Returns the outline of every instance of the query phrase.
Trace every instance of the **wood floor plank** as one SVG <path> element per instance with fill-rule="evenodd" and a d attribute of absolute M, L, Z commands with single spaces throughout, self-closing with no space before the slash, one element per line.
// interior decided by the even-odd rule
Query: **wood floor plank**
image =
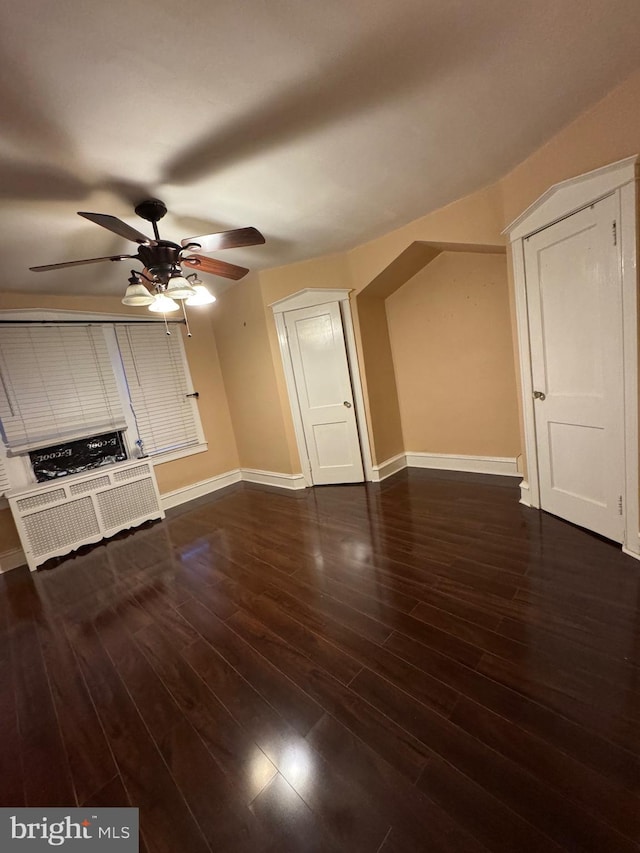
<path fill-rule="evenodd" d="M 284 840 L 280 850 L 303 851 L 307 853 L 338 853 L 343 849 L 326 832 L 305 803 L 283 776 L 278 774 L 252 803 L 251 809 L 266 826 L 269 833 Z"/>
<path fill-rule="evenodd" d="M 188 719 L 219 766 L 233 781 L 242 793 L 243 801 L 248 804 L 256 794 L 252 769 L 260 750 L 225 707 L 211 692 L 195 672 L 191 669 L 165 636 L 153 626 L 146 629 L 137 636 L 137 641 L 184 716 Z M 263 755 L 259 755 L 261 767 L 264 763 Z"/>
<path fill-rule="evenodd" d="M 509 853 L 516 851 L 530 853 L 546 853 L 550 851 L 558 853 L 564 848 L 514 812 L 484 788 L 483 783 L 477 783 L 437 755 L 425 768 L 418 784 L 419 788 L 449 813 L 454 820 L 481 841 L 488 850 Z"/>
<path fill-rule="evenodd" d="M 11 639 L 20 749 L 23 771 L 25 802 L 27 806 L 65 806 L 77 804 L 69 765 L 38 637 L 37 625 L 26 621 L 12 632 Z M 55 774 L 50 771 L 56 767 Z"/>
<path fill-rule="evenodd" d="M 574 642 L 581 646 L 594 649 L 612 661 L 623 661 L 628 665 L 638 665 L 640 661 L 640 651 L 635 636 L 635 621 L 619 612 L 612 615 L 605 621 L 600 620 L 580 609 L 571 609 L 551 596 L 541 596 L 518 590 L 512 600 L 506 600 L 485 591 L 472 589 L 450 578 L 438 579 L 436 587 L 443 592 L 448 600 L 461 601 L 492 615 L 501 622 L 501 632 L 505 632 L 512 619 L 515 629 L 521 632 L 534 627 L 539 636 L 543 637 L 546 632 Z"/>
<path fill-rule="evenodd" d="M 346 652 L 358 663 L 358 669 L 352 675 L 351 680 L 363 666 L 367 666 L 388 677 L 425 703 L 445 713 L 449 712 L 457 700 L 458 692 L 439 679 L 435 679 L 425 672 L 408 663 L 400 657 L 389 653 L 385 647 L 375 643 L 340 624 L 325 618 L 319 623 L 305 617 L 304 613 L 298 613 L 298 618 L 303 619 L 330 640 L 333 647 L 339 655 Z M 278 620 L 273 618 L 273 607 L 270 600 L 260 596 L 258 604 L 252 611 L 262 623 L 283 637 L 282 632 L 277 628 Z M 327 659 L 320 660 L 313 647 L 307 650 L 307 655 L 310 659 L 335 675 L 334 668 Z M 242 612 L 238 612 L 235 620 L 229 620 L 232 625 L 242 618 Z M 262 608 L 263 601 L 268 606 Z"/>
<path fill-rule="evenodd" d="M 385 645 L 412 663 L 457 688 L 462 695 L 516 723 L 519 727 L 535 735 L 587 765 L 624 788 L 640 793 L 640 759 L 601 736 L 546 706 L 537 702 L 482 674 L 471 670 L 446 657 L 435 653 L 409 638 L 394 633 Z"/>
<path fill-rule="evenodd" d="M 484 655 L 478 665 L 477 669 L 492 679 L 534 700 L 547 705 L 561 714 L 599 733 L 640 757 L 640 728 L 636 721 L 629 719 L 624 713 L 624 706 L 618 710 L 610 706 L 604 710 L 593 706 L 587 696 L 576 695 L 560 681 L 540 678 L 537 670 L 531 671 L 520 663 L 515 663 L 493 655 Z"/>
<path fill-rule="evenodd" d="M 550 747 L 540 740 L 528 734 L 511 722 L 471 701 L 461 697 L 450 718 L 451 722 L 459 726 L 478 740 L 510 759 L 565 797 L 574 801 L 612 826 L 624 825 L 626 834 L 630 840 L 640 840 L 640 800 L 637 795 L 613 784 L 581 763 Z"/>
<path fill-rule="evenodd" d="M 117 771 L 108 743 L 71 647 L 65 634 L 55 626 L 43 621 L 38 626 L 38 633 L 67 756 L 76 797 L 78 803 L 84 802 L 107 783 Z"/>
<path fill-rule="evenodd" d="M 216 592 L 225 594 L 234 604 L 234 614 L 240 609 L 250 612 L 274 629 L 278 635 L 285 638 L 290 645 L 303 651 L 310 658 L 329 671 L 344 684 L 348 684 L 361 668 L 362 664 L 354 657 L 342 651 L 337 647 L 307 628 L 304 624 L 293 619 L 263 596 L 244 590 L 235 582 L 226 578 L 216 585 Z M 200 596 L 200 602 L 217 615 L 209 595 Z"/>
<path fill-rule="evenodd" d="M 329 761 L 336 765 L 345 776 L 354 780 L 380 808 L 384 803 L 384 813 L 394 825 L 402 827 L 408 850 L 425 848 L 434 853 L 462 850 L 473 853 L 484 849 L 483 845 L 462 828 L 451 816 L 394 769 L 382 756 L 336 719 L 326 714 L 307 737 L 307 741 Z"/>
<path fill-rule="evenodd" d="M 22 760 L 20 749 L 17 700 L 12 662 L 8 615 L 6 611 L 6 596 L 0 599 L 0 733 L 0 767 L 4 768 L 0 775 L 0 803 L 6 807 L 25 807 L 25 795 Z M 5 589 L 0 575 L 0 590 Z"/>
<path fill-rule="evenodd" d="M 263 700 L 252 689 L 217 653 L 209 644 L 203 641 L 186 650 L 184 655 L 212 689 L 234 712 L 239 720 L 288 782 L 336 838 L 350 849 L 368 849 L 382 838 L 387 829 L 386 823 L 377 813 L 375 806 L 354 786 L 348 773 L 337 773 L 335 762 L 327 762 Z M 258 773 L 267 785 L 271 780 Z"/>
<path fill-rule="evenodd" d="M 159 740 L 159 748 L 175 781 L 197 821 L 212 851 L 236 850 L 240 853 L 250 853 L 270 849 L 271 841 L 265 838 L 265 829 L 247 804 L 239 797 L 228 775 L 222 772 L 190 723 L 185 718 Z M 253 787 L 259 794 L 263 787 L 262 779 Z M 275 772 L 266 776 L 267 784 L 275 776 Z"/>
<path fill-rule="evenodd" d="M 80 804 L 82 806 L 98 808 L 125 808 L 132 807 L 123 784 L 121 777 L 117 774 L 102 787 Z"/>
<path fill-rule="evenodd" d="M 210 848 L 151 737 L 93 628 L 89 625 L 72 631 L 70 639 L 79 658 L 83 672 L 114 754 L 130 802 L 141 810 L 141 830 L 150 848 L 158 853 L 172 853 L 177 849 L 187 849 L 203 853 Z"/>
<path fill-rule="evenodd" d="M 291 679 L 317 701 L 322 708 L 329 711 L 368 742 L 377 744 L 378 748 L 387 754 L 389 762 L 410 778 L 416 780 L 429 754 L 418 742 L 404 731 L 392 725 L 372 707 L 365 703 L 328 673 L 316 667 L 296 649 L 286 649 L 274 634 L 256 621 L 246 617 L 242 623 L 244 627 L 243 636 L 257 648 L 261 649 L 273 661 L 285 666 Z M 213 647 L 218 649 L 217 634 L 212 635 L 210 629 L 207 638 Z"/>
<path fill-rule="evenodd" d="M 442 758 L 473 779 L 510 808 L 564 846 L 576 843 L 593 850 L 611 849 L 631 851 L 635 845 L 579 807 L 552 794 L 520 765 L 503 757 L 483 742 L 469 735 L 453 723 L 413 700 L 390 683 L 367 670 L 363 670 L 352 683 L 352 688 L 377 707 L 383 709 L 391 719 L 403 726 Z"/>

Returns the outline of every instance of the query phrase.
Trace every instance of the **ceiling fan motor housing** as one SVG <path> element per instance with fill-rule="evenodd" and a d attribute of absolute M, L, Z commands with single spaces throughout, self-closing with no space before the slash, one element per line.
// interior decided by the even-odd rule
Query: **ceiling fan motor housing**
<path fill-rule="evenodd" d="M 181 247 L 169 241 L 158 241 L 157 244 L 150 246 L 139 246 L 138 256 L 148 271 L 163 282 L 166 283 L 177 268 L 179 268 Z"/>

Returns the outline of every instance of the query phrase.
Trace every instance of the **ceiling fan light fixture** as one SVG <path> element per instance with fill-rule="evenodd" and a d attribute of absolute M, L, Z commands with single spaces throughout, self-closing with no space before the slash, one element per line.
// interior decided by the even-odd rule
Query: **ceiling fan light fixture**
<path fill-rule="evenodd" d="M 188 281 L 182 275 L 175 275 L 170 278 L 165 292 L 167 296 L 173 299 L 184 300 L 194 295 L 194 289 Z"/>
<path fill-rule="evenodd" d="M 216 301 L 216 297 L 201 283 L 194 283 L 193 285 L 194 294 L 188 298 L 185 304 L 188 306 L 199 306 L 213 303 Z"/>
<path fill-rule="evenodd" d="M 140 281 L 134 283 L 130 283 L 127 288 L 124 296 L 121 301 L 123 305 L 138 307 L 150 305 L 154 302 L 154 297 Z"/>
<path fill-rule="evenodd" d="M 179 309 L 178 303 L 164 293 L 159 293 L 154 297 L 152 304 L 149 305 L 149 311 L 156 313 L 169 313 Z"/>

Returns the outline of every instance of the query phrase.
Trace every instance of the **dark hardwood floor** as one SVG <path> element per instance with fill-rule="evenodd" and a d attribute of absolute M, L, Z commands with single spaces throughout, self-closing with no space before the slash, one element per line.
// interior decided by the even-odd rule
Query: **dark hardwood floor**
<path fill-rule="evenodd" d="M 25 568 L 0 576 L 0 806 L 136 805 L 140 812 L 145 853 L 368 851 L 457 851 L 637 851 L 640 838 L 640 565 L 613 545 L 553 517 L 519 506 L 516 480 L 413 470 L 378 485 L 326 487 L 290 493 L 242 484 L 174 511 L 164 521 L 31 576 Z"/>

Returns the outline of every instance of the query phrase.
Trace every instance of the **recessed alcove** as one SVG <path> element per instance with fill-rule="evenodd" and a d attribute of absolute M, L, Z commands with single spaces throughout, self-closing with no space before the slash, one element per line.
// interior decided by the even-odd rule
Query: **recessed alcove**
<path fill-rule="evenodd" d="M 503 457 L 517 457 L 519 444 L 516 381 L 513 360 L 513 346 L 507 274 L 506 246 L 414 241 L 356 296 L 374 452 L 377 464 L 405 452 Z"/>

